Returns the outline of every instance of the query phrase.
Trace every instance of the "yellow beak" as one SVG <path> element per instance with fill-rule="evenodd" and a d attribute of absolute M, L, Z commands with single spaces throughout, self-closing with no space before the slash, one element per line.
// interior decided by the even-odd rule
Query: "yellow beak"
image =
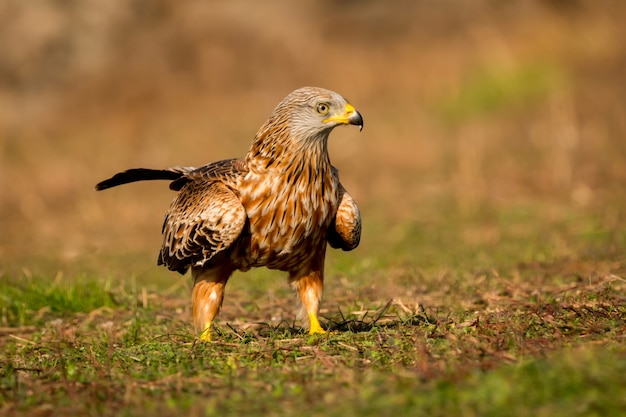
<path fill-rule="evenodd" d="M 359 126 L 361 131 L 363 128 L 363 119 L 360 113 L 350 104 L 346 104 L 342 113 L 333 115 L 322 121 L 325 123 L 332 122 L 340 124 L 348 124 L 355 125 Z"/>

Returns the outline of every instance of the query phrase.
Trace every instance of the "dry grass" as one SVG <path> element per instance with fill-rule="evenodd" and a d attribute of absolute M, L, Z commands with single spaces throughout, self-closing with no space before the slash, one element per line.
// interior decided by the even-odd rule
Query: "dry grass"
<path fill-rule="evenodd" d="M 537 201 L 599 210 L 608 222 L 621 222 L 620 191 L 626 177 L 624 134 L 623 29 L 607 3 L 569 6 L 512 4 L 502 7 L 446 2 L 428 7 L 402 3 L 395 12 L 369 1 L 357 7 L 339 6 L 330 15 L 316 2 L 300 7 L 283 1 L 241 18 L 249 3 L 172 8 L 167 2 L 137 2 L 133 5 L 100 6 L 98 20 L 91 22 L 92 5 L 78 4 L 68 11 L 51 3 L 41 9 L 10 1 L 4 16 L 4 30 L 29 35 L 21 45 L 5 45 L 0 94 L 0 229 L 0 256 L 30 266 L 33 253 L 70 261 L 97 251 L 145 249 L 159 240 L 158 224 L 171 196 L 162 185 L 145 185 L 103 194 L 92 193 L 92 184 L 115 171 L 132 166 L 196 165 L 245 153 L 253 134 L 278 100 L 295 87 L 313 83 L 337 90 L 348 96 L 366 117 L 365 132 L 337 131 L 332 141 L 332 157 L 350 191 L 357 196 L 370 223 L 390 219 L 390 223 L 421 222 L 443 205 L 467 212 Z M 69 13 L 90 28 L 86 33 L 74 28 Z M 24 22 L 48 22 L 37 32 Z M 155 205 L 147 213 L 145 200 Z"/>

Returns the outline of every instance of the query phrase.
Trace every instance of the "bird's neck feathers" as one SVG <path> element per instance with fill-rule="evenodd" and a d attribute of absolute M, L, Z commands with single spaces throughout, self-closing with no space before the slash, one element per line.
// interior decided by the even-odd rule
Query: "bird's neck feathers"
<path fill-rule="evenodd" d="M 319 170 L 330 169 L 330 163 L 327 146 L 330 130 L 319 131 L 312 134 L 306 131 L 300 132 L 289 127 L 289 121 L 270 118 L 259 130 L 246 157 L 246 161 L 251 168 L 264 169 L 274 168 L 278 169 L 287 168 L 294 165 L 311 165 Z"/>

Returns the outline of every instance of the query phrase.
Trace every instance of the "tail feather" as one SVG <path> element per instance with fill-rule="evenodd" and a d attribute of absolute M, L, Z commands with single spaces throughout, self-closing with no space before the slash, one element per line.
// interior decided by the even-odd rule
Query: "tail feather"
<path fill-rule="evenodd" d="M 139 168 L 130 169 L 116 174 L 112 177 L 97 184 L 94 188 L 98 191 L 133 182 L 151 180 L 175 180 L 180 178 L 195 168 L 191 167 L 174 167 L 160 170 L 153 169 Z"/>

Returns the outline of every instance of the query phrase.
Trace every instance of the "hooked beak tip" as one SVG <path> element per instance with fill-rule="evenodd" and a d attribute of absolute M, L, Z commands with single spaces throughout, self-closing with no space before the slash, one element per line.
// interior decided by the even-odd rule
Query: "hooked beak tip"
<path fill-rule="evenodd" d="M 362 131 L 363 129 L 364 124 L 363 119 L 360 113 L 356 110 L 354 110 L 353 114 L 350 115 L 348 119 L 349 123 L 353 125 L 359 126 L 359 130 Z"/>

